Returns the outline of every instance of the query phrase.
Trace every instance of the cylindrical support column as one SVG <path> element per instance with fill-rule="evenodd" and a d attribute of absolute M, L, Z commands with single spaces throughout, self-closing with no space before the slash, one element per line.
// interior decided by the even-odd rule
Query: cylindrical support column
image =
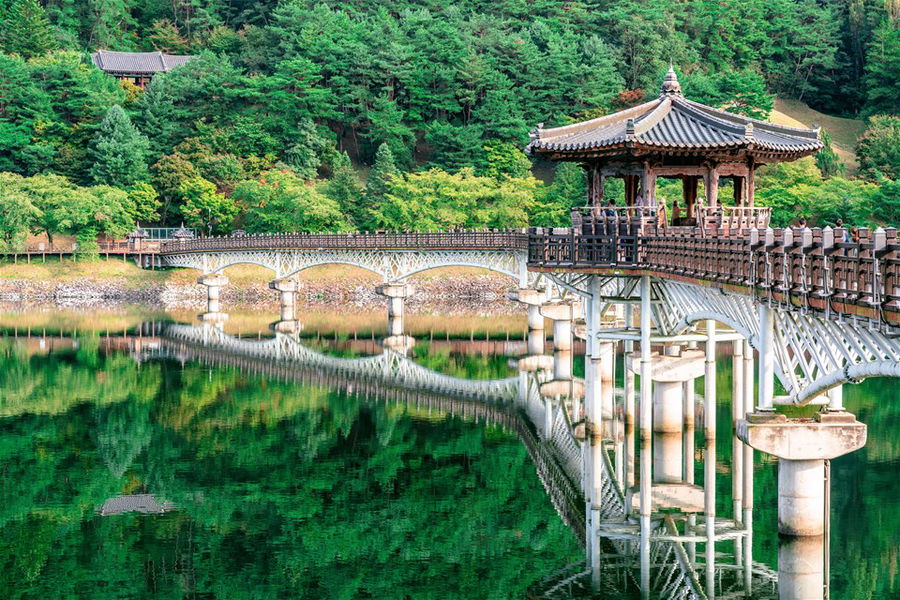
<path fill-rule="evenodd" d="M 280 291 L 280 319 L 283 321 L 294 320 L 296 311 L 295 302 L 296 292 L 290 291 Z"/>
<path fill-rule="evenodd" d="M 573 352 L 570 350 L 558 350 L 553 353 L 553 379 L 559 381 L 568 381 L 573 379 Z M 585 385 L 589 385 L 586 380 Z"/>
<path fill-rule="evenodd" d="M 681 482 L 683 471 L 682 458 L 683 448 L 682 443 L 683 411 L 682 382 L 654 381 L 653 389 L 653 480 L 657 482 L 672 483 Z"/>
<path fill-rule="evenodd" d="M 778 584 L 779 598 L 793 600 L 822 600 L 825 596 L 826 583 L 825 576 L 825 567 L 826 561 L 824 536 L 806 536 L 802 537 L 782 537 L 779 544 L 778 555 Z"/>
<path fill-rule="evenodd" d="M 828 410 L 830 411 L 839 412 L 844 410 L 843 399 L 843 386 L 838 386 L 828 390 L 827 395 L 829 399 Z"/>
<path fill-rule="evenodd" d="M 387 298 L 388 326 L 388 335 L 392 337 L 397 336 L 402 336 L 404 331 L 405 301 L 414 292 L 413 287 L 407 284 L 399 283 L 390 283 L 376 287 L 376 293 Z"/>
<path fill-rule="evenodd" d="M 600 410 L 598 422 L 602 424 L 605 436 L 615 440 L 613 429 L 613 421 L 615 410 L 614 370 L 615 366 L 615 347 L 613 343 L 595 341 L 594 360 L 596 364 L 595 376 L 600 380 Z"/>
<path fill-rule="evenodd" d="M 221 288 L 228 283 L 228 278 L 221 273 L 204 275 L 198 279 L 198 283 L 207 287 L 207 313 L 221 313 L 220 295 Z"/>
<path fill-rule="evenodd" d="M 750 445 L 742 444 L 743 448 L 742 462 L 743 466 L 743 488 L 742 493 L 743 515 L 743 525 L 747 532 L 744 538 L 744 572 L 745 588 L 749 594 L 752 581 L 752 557 L 754 486 L 754 450 Z M 744 414 L 751 413 L 753 409 L 754 387 L 753 382 L 754 364 L 753 351 L 748 340 L 744 340 L 743 346 L 744 374 Z"/>
<path fill-rule="evenodd" d="M 545 348 L 545 340 L 544 329 L 539 330 L 529 330 L 527 337 L 527 354 L 531 356 L 544 354 Z"/>
<path fill-rule="evenodd" d="M 695 480 L 694 455 L 695 449 L 695 380 L 691 379 L 684 382 L 682 391 L 683 401 L 684 425 L 683 457 L 684 481 L 689 484 L 694 484 Z M 692 563 L 696 561 L 696 544 L 692 542 L 687 544 L 687 549 L 688 556 Z M 696 515 L 692 513 L 687 516 L 688 525 L 692 530 L 696 525 Z"/>
<path fill-rule="evenodd" d="M 757 410 L 766 412 L 774 410 L 774 318 L 773 309 L 762 302 L 759 306 L 759 371 L 759 396 Z"/>
<path fill-rule="evenodd" d="M 390 336 L 398 336 L 403 335 L 404 325 L 403 326 L 404 308 L 404 297 L 388 297 L 387 302 L 388 307 L 389 333 Z"/>
<path fill-rule="evenodd" d="M 780 534 L 794 536 L 822 536 L 825 531 L 825 467 L 823 459 L 800 460 L 792 460 L 780 458 L 779 462 L 778 483 L 778 529 Z"/>
<path fill-rule="evenodd" d="M 640 441 L 641 445 L 640 462 L 639 500 L 640 514 L 640 584 L 642 596 L 649 597 L 650 587 L 650 540 L 652 505 L 652 392 L 651 374 L 652 370 L 650 338 L 651 334 L 651 288 L 649 276 L 642 276 L 640 284 L 641 303 L 640 320 L 641 350 L 640 397 Z"/>
<path fill-rule="evenodd" d="M 528 327 L 530 331 L 543 331 L 545 327 L 544 318 L 540 311 L 540 305 L 528 305 L 527 314 L 528 312 Z"/>
<path fill-rule="evenodd" d="M 629 340 L 624 343 L 625 360 L 624 379 L 624 405 L 625 486 L 628 490 L 635 485 L 635 375 L 630 363 L 634 360 L 634 342 Z M 625 305 L 625 321 L 628 328 L 633 326 L 633 307 L 630 303 Z"/>
<path fill-rule="evenodd" d="M 294 279 L 277 279 L 269 283 L 270 288 L 279 292 L 280 308 L 280 322 L 292 322 L 296 320 L 296 293 L 300 290 L 300 285 L 298 281 Z"/>
<path fill-rule="evenodd" d="M 694 470 L 695 430 L 695 401 L 694 380 L 692 379 L 684 382 L 682 391 L 683 405 L 684 438 L 683 445 L 683 465 L 684 471 L 683 478 L 686 483 L 693 484 L 695 480 Z"/>
<path fill-rule="evenodd" d="M 734 424 L 744 417 L 744 342 L 741 338 L 733 342 L 732 367 L 732 397 L 731 401 L 732 409 L 732 483 L 733 517 L 735 524 L 740 524 L 742 520 L 743 474 L 743 445 L 737 436 Z M 736 559 L 742 554 L 740 544 L 736 544 Z"/>
<path fill-rule="evenodd" d="M 600 513 L 602 500 L 603 466 L 602 445 L 603 441 L 602 428 L 609 418 L 604 409 L 604 399 L 607 394 L 612 392 L 611 374 L 612 344 L 601 344 L 597 338 L 600 329 L 601 303 L 601 279 L 595 275 L 591 280 L 591 297 L 585 308 L 585 316 L 587 328 L 587 340 L 585 361 L 586 377 L 590 374 L 591 388 L 590 393 L 586 393 L 586 398 L 589 427 L 585 427 L 589 434 L 590 454 L 587 464 L 590 481 L 589 543 L 592 584 L 595 590 L 599 588 L 601 572 L 599 538 Z"/>
<path fill-rule="evenodd" d="M 716 492 L 715 487 L 716 465 L 716 323 L 712 320 L 706 320 L 706 327 L 707 337 L 705 353 L 704 396 L 704 434 L 706 446 L 704 460 L 704 499 L 705 531 L 707 539 L 705 551 L 705 575 L 707 595 L 712 597 L 715 586 L 715 527 L 716 511 L 715 504 Z"/>
<path fill-rule="evenodd" d="M 555 350 L 571 351 L 573 343 L 572 320 L 553 320 L 553 341 Z"/>

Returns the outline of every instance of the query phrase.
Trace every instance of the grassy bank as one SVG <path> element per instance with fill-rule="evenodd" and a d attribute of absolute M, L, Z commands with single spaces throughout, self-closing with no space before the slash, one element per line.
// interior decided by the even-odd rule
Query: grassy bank
<path fill-rule="evenodd" d="M 193 269 L 167 269 L 153 270 L 141 269 L 132 263 L 113 258 L 86 262 L 47 256 L 46 263 L 34 258 L 30 264 L 21 261 L 17 264 L 7 261 L 0 262 L 0 282 L 7 280 L 68 282 L 86 279 L 99 281 L 104 280 L 116 281 L 120 285 L 137 289 L 151 285 L 169 284 L 178 285 L 195 285 L 199 272 Z M 305 270 L 298 276 L 301 281 L 315 282 L 350 279 L 377 284 L 380 280 L 379 276 L 363 269 L 346 265 L 324 265 Z M 273 279 L 272 271 L 255 265 L 237 265 L 225 269 L 225 273 L 233 285 L 265 283 Z M 465 267 L 445 267 L 424 272 L 412 277 L 411 281 L 431 282 L 454 278 L 483 275 L 490 273 L 482 269 Z"/>

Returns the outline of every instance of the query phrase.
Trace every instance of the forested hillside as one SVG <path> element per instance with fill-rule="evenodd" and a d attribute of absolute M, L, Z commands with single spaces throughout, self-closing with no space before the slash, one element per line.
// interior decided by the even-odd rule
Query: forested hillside
<path fill-rule="evenodd" d="M 900 0 L 555 1 L 487 0 L 330 2 L 215 0 L 0 0 L 0 171 L 0 244 L 20 245 L 25 231 L 76 232 L 86 240 L 98 233 L 120 234 L 136 220 L 186 223 L 215 232 L 238 226 L 249 230 L 453 227 L 560 223 L 584 192 L 578 167 L 560 166 L 550 184 L 531 177 L 531 163 L 520 151 L 537 122 L 554 125 L 611 112 L 654 96 L 671 60 L 690 99 L 765 119 L 776 96 L 798 99 L 825 113 L 872 119 L 858 150 L 861 178 L 852 180 L 836 154 L 828 151 L 798 167 L 801 177 L 773 177 L 775 190 L 757 197 L 777 207 L 776 222 L 806 211 L 813 222 L 836 218 L 872 223 L 897 222 L 900 120 Z M 153 80 L 146 90 L 118 81 L 95 68 L 87 54 L 98 49 L 196 54 L 195 60 Z M 543 181 L 551 167 L 539 165 Z"/>

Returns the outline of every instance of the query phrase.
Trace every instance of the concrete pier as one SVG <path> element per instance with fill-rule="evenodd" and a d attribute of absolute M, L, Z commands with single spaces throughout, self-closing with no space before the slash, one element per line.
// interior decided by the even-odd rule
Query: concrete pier
<path fill-rule="evenodd" d="M 301 288 L 300 282 L 295 279 L 279 279 L 274 280 L 269 283 L 270 288 L 279 292 L 280 308 L 280 320 L 270 325 L 273 330 L 280 333 L 291 334 L 300 333 L 302 326 L 296 316 L 296 294 Z"/>
<path fill-rule="evenodd" d="M 778 591 L 780 600 L 824 600 L 827 583 L 825 579 L 825 538 L 821 535 L 798 537 L 782 537 L 779 544 L 778 555 Z"/>
<path fill-rule="evenodd" d="M 544 317 L 553 320 L 553 338 L 554 350 L 571 351 L 573 346 L 573 323 L 579 311 L 578 307 L 576 302 L 568 301 L 553 303 L 540 306 L 540 314 Z"/>
<path fill-rule="evenodd" d="M 405 312 L 404 308 L 405 300 L 414 293 L 414 289 L 411 285 L 403 283 L 390 283 L 376 287 L 376 293 L 387 298 L 388 318 L 388 336 L 402 336 L 404 331 L 404 318 Z"/>
<path fill-rule="evenodd" d="M 229 280 L 223 273 L 214 273 L 201 276 L 198 280 L 198 283 L 207 287 L 207 313 L 221 313 L 220 298 L 221 288 L 228 284 Z"/>
<path fill-rule="evenodd" d="M 650 376 L 653 382 L 652 393 L 653 471 L 653 482 L 658 483 L 684 483 L 684 455 L 683 432 L 685 419 L 684 410 L 684 391 L 685 385 L 704 374 L 704 352 L 697 350 L 683 350 L 681 346 L 672 344 L 665 347 L 663 354 L 653 353 L 651 359 L 653 364 Z M 632 362 L 630 368 L 635 371 L 640 366 Z"/>
<path fill-rule="evenodd" d="M 784 415 L 767 413 L 751 414 L 737 424 L 738 437 L 751 447 L 779 458 L 778 500 L 778 529 L 781 534 L 791 536 L 822 536 L 826 530 L 824 460 L 838 457 L 863 447 L 866 440 L 866 426 L 857 421 L 851 413 L 822 413 L 815 419 L 788 419 Z"/>

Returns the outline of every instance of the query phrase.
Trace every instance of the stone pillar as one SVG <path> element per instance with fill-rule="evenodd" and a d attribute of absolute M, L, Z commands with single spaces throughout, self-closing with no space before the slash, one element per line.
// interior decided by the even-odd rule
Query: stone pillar
<path fill-rule="evenodd" d="M 404 328 L 404 303 L 405 299 L 413 294 L 414 289 L 411 285 L 403 283 L 389 283 L 376 287 L 376 293 L 387 298 L 388 318 L 388 334 L 390 337 L 397 336 L 403 336 Z"/>
<path fill-rule="evenodd" d="M 568 301 L 542 305 L 539 311 L 543 317 L 553 320 L 553 335 L 554 351 L 571 351 L 573 344 L 573 324 L 577 311 L 576 303 Z"/>
<path fill-rule="evenodd" d="M 573 380 L 573 352 L 570 350 L 556 350 L 553 355 L 553 376 L 554 380 L 565 381 Z"/>
<path fill-rule="evenodd" d="M 733 518 L 736 525 L 742 523 L 743 519 L 742 513 L 743 483 L 743 444 L 737 436 L 736 429 L 737 422 L 745 416 L 744 405 L 744 342 L 741 338 L 733 342 L 732 367 L 732 421 L 734 425 L 732 433 L 732 484 Z M 736 557 L 740 554 L 741 548 L 740 544 L 736 544 Z"/>
<path fill-rule="evenodd" d="M 716 387 L 716 362 L 717 328 L 715 320 L 706 320 L 707 341 L 705 345 L 704 368 L 704 429 L 705 445 L 704 468 L 704 507 L 706 543 L 705 560 L 705 581 L 707 590 L 715 590 L 715 559 L 716 555 L 715 542 L 716 496 L 716 409 L 717 402 Z"/>
<path fill-rule="evenodd" d="M 528 321 L 528 354 L 533 355 L 544 353 L 545 335 L 545 320 L 541 312 L 541 305 L 545 303 L 547 298 L 546 291 L 542 289 L 526 288 L 520 288 L 511 292 L 506 296 L 511 300 L 527 305 Z"/>
<path fill-rule="evenodd" d="M 624 386 L 624 417 L 625 477 L 624 482 L 627 490 L 635 485 L 635 392 L 634 341 L 628 340 L 624 342 L 625 363 Z M 627 329 L 633 326 L 633 304 L 625 304 L 625 320 Z"/>
<path fill-rule="evenodd" d="M 279 292 L 280 304 L 280 320 L 275 323 L 271 326 L 274 331 L 282 333 L 298 333 L 301 328 L 296 316 L 296 294 L 301 288 L 301 284 L 295 279 L 277 279 L 269 283 L 269 288 Z"/>
<path fill-rule="evenodd" d="M 684 410 L 684 389 L 686 384 L 693 385 L 693 380 L 704 374 L 704 353 L 697 350 L 683 350 L 680 346 L 672 344 L 665 347 L 663 356 L 655 353 L 652 356 L 653 365 L 650 376 L 652 383 L 652 431 L 653 481 L 657 483 L 681 483 L 684 479 L 684 471 L 687 467 L 684 463 L 683 427 L 685 419 Z"/>
<path fill-rule="evenodd" d="M 529 330 L 527 337 L 527 354 L 531 356 L 542 355 L 545 349 L 545 338 L 543 330 Z"/>
<path fill-rule="evenodd" d="M 508 299 L 525 304 L 528 308 L 528 325 L 529 331 L 536 330 L 544 330 L 544 318 L 540 312 L 540 306 L 547 302 L 547 295 L 545 290 L 532 288 L 520 288 L 507 294 Z"/>
<path fill-rule="evenodd" d="M 779 532 L 786 535 L 799 536 L 819 536 L 825 533 L 825 495 L 824 491 L 825 467 L 823 459 L 803 460 L 792 460 L 780 459 L 778 471 L 778 492 Z"/>
<path fill-rule="evenodd" d="M 220 296 L 220 291 L 223 286 L 228 284 L 228 279 L 224 274 L 218 273 L 214 273 L 201 276 L 198 280 L 198 283 L 207 287 L 207 314 L 217 314 L 221 313 Z"/>
<path fill-rule="evenodd" d="M 778 558 L 778 590 L 780 599 L 789 600 L 822 600 L 825 596 L 825 592 L 827 584 L 825 580 L 825 536 L 805 536 L 803 537 L 781 537 L 779 541 Z"/>
<path fill-rule="evenodd" d="M 858 422 L 850 413 L 820 413 L 815 421 L 804 419 L 789 419 L 782 415 L 765 412 L 751 414 L 738 423 L 738 436 L 751 447 L 779 458 L 778 505 L 778 529 L 781 534 L 791 536 L 821 536 L 825 529 L 824 501 L 825 497 L 824 460 L 838 457 L 861 448 L 866 442 L 866 426 Z"/>

